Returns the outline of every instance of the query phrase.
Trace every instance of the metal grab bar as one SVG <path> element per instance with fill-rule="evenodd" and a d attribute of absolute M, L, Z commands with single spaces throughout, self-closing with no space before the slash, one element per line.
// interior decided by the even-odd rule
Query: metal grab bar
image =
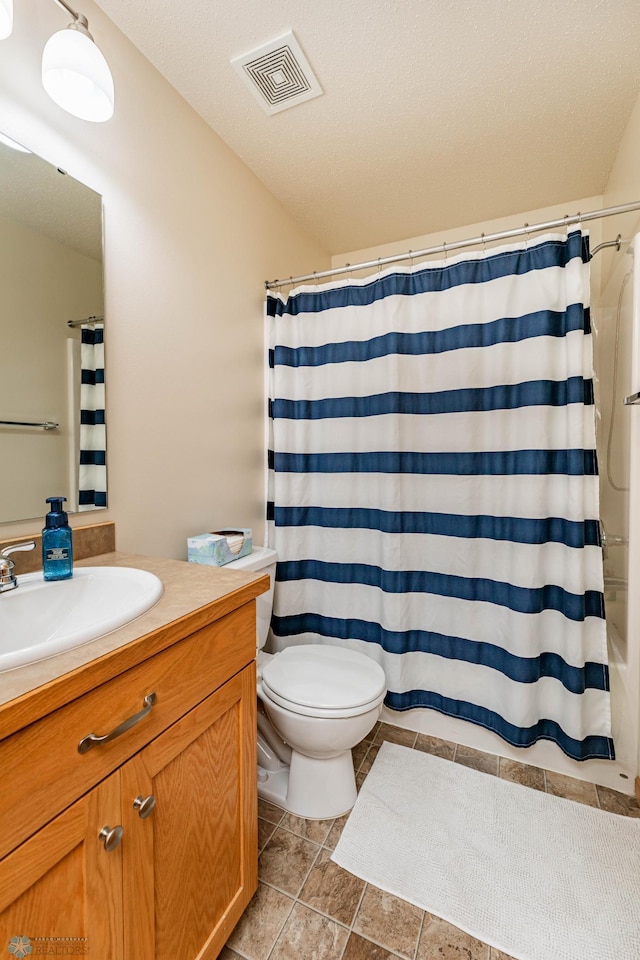
<path fill-rule="evenodd" d="M 59 428 L 59 423 L 51 421 L 35 422 L 29 422 L 10 420 L 0 420 L 0 425 L 25 426 L 43 428 L 46 430 L 53 430 Z"/>
<path fill-rule="evenodd" d="M 604 586 L 605 590 L 610 589 L 621 589 L 628 590 L 628 579 L 621 577 L 610 577 L 604 576 Z"/>
<path fill-rule="evenodd" d="M 606 542 L 608 546 L 627 546 L 629 543 L 629 538 L 627 537 L 612 535 L 607 535 Z"/>

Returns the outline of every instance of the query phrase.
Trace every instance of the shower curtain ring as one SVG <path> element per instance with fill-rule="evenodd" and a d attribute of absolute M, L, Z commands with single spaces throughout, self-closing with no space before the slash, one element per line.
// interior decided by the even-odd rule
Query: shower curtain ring
<path fill-rule="evenodd" d="M 413 268 L 414 264 L 414 259 L 412 250 L 411 249 L 408 251 L 409 255 L 410 267 Z"/>
<path fill-rule="evenodd" d="M 447 259 L 447 244 L 444 240 L 442 246 L 444 258 L 445 263 L 446 265 Z"/>
<path fill-rule="evenodd" d="M 485 232 L 481 233 L 481 242 L 482 246 L 483 254 L 486 254 L 485 233 L 483 233 Z"/>
<path fill-rule="evenodd" d="M 353 273 L 352 269 L 348 269 L 348 271 L 347 271 L 349 279 L 353 279 Z M 345 268 L 351 268 L 351 264 L 349 263 L 345 263 Z"/>
<path fill-rule="evenodd" d="M 528 250 L 529 236 L 528 227 L 529 229 L 529 224 L 525 222 L 524 226 L 525 240 L 525 250 Z"/>

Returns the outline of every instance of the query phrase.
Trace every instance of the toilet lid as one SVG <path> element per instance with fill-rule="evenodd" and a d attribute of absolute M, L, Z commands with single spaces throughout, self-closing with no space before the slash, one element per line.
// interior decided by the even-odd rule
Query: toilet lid
<path fill-rule="evenodd" d="M 377 699 L 385 692 L 386 682 L 384 671 L 375 661 L 364 655 L 344 647 L 310 644 L 285 648 L 263 667 L 262 682 L 267 692 L 272 691 L 278 698 L 300 706 L 325 710 L 339 710 L 359 707 Z"/>

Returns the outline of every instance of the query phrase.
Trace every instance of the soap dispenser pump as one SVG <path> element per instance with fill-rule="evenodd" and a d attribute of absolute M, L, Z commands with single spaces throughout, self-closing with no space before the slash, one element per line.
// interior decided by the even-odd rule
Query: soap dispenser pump
<path fill-rule="evenodd" d="M 72 577 L 73 558 L 72 545 L 72 531 L 68 524 L 68 514 L 61 508 L 67 498 L 61 497 L 50 497 L 46 502 L 51 505 L 45 519 L 45 526 L 42 531 L 43 576 L 46 581 L 64 580 Z"/>

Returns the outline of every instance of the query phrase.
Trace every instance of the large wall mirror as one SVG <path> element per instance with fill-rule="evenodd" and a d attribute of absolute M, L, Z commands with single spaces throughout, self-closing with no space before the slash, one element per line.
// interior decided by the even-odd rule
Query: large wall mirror
<path fill-rule="evenodd" d="M 70 512 L 106 507 L 106 443 L 104 417 L 104 393 L 102 197 L 43 159 L 0 138 L 0 523 L 42 517 L 46 511 L 46 497 L 65 495 Z"/>

